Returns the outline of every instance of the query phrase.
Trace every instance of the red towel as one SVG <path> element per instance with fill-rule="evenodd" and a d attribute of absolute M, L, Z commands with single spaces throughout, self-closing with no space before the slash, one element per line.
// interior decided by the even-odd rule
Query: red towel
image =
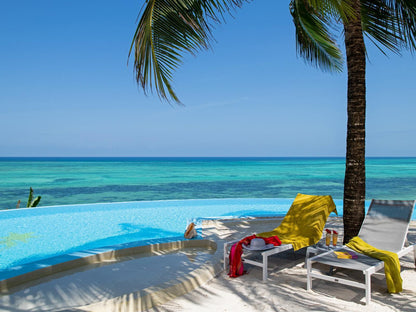
<path fill-rule="evenodd" d="M 250 236 L 246 237 L 241 240 L 233 245 L 230 252 L 229 259 L 230 270 L 228 275 L 231 277 L 237 277 L 246 273 L 242 269 L 243 264 L 242 261 L 241 256 L 243 252 L 242 248 L 242 244 L 249 245 L 252 239 L 257 238 L 262 238 L 265 242 L 265 244 L 272 244 L 276 246 L 280 246 L 281 242 L 278 236 L 273 236 L 265 238 L 263 237 L 257 237 L 255 234 Z"/>

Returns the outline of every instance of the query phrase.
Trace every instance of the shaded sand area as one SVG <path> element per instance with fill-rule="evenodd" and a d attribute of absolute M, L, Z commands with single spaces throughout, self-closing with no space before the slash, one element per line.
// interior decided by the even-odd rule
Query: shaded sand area
<path fill-rule="evenodd" d="M 213 260 L 217 251 L 215 242 L 205 240 L 191 240 L 178 242 L 168 242 L 109 251 L 81 259 L 81 264 L 70 265 L 69 261 L 49 268 L 49 272 L 45 272 L 44 276 L 28 281 L 32 274 L 18 276 L 19 280 L 7 284 L 3 282 L 0 297 L 0 311 L 125 311 L 126 307 L 131 311 L 143 310 L 148 307 L 183 294 L 213 278 L 215 274 L 211 270 Z M 216 260 L 218 272 L 220 267 Z"/>
<path fill-rule="evenodd" d="M 233 312 L 256 311 L 396 311 L 416 311 L 416 272 L 412 254 L 402 259 L 403 293 L 393 295 L 387 294 L 384 274 L 374 274 L 372 281 L 372 303 L 368 306 L 364 305 L 364 290 L 314 279 L 312 292 L 306 291 L 306 271 L 304 264 L 306 249 L 297 252 L 289 251 L 269 257 L 269 278 L 267 283 L 262 282 L 262 273 L 260 268 L 247 265 L 248 274 L 232 280 L 222 270 L 223 243 L 255 233 L 271 230 L 279 224 L 282 218 L 252 218 L 233 220 L 205 220 L 202 224 L 200 239 L 177 243 L 162 244 L 145 249 L 146 252 L 130 252 L 117 257 L 111 255 L 78 268 L 74 268 L 13 287 L 0 295 L 0 311 L 20 312 L 25 311 L 116 311 L 124 312 L 137 311 L 229 311 Z M 342 219 L 331 217 L 325 227 L 335 229 L 340 233 L 339 241 L 342 242 Z M 409 242 L 416 243 L 416 222 L 412 221 L 408 236 Z M 363 275 L 358 273 L 356 277 L 360 279 Z"/>
<path fill-rule="evenodd" d="M 306 291 L 305 249 L 295 252 L 289 251 L 269 257 L 269 278 L 267 283 L 262 282 L 262 275 L 261 268 L 245 265 L 249 273 L 240 277 L 231 279 L 223 272 L 217 277 L 201 287 L 183 296 L 149 310 L 150 312 L 165 311 L 228 311 L 232 312 L 265 311 L 373 311 L 379 312 L 396 311 L 416 311 L 416 274 L 413 253 L 401 259 L 403 284 L 403 293 L 390 295 L 387 292 L 384 274 L 374 274 L 372 280 L 372 301 L 370 305 L 365 306 L 365 294 L 364 290 L 321 280 L 313 280 L 313 292 Z M 260 220 L 240 220 L 236 222 L 224 221 L 212 222 L 212 230 L 222 239 L 230 240 L 252 234 L 269 230 L 275 227 L 276 220 L 270 219 Z M 343 232 L 341 218 L 330 218 L 325 228 L 336 229 L 340 234 L 339 240 L 341 244 Z M 416 222 L 412 220 L 408 235 L 408 239 L 411 244 L 416 243 Z M 360 280 L 362 279 L 362 273 L 350 274 Z M 211 227 L 206 223 L 207 229 Z"/>

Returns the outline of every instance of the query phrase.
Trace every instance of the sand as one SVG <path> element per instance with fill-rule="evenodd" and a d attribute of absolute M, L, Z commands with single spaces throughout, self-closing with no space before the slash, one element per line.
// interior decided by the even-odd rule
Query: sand
<path fill-rule="evenodd" d="M 257 311 L 373 311 L 381 312 L 394 311 L 416 311 L 416 273 L 413 255 L 411 254 L 401 259 L 403 284 L 403 292 L 399 294 L 387 294 L 384 274 L 374 274 L 372 280 L 372 300 L 370 305 L 365 305 L 365 294 L 364 290 L 321 280 L 314 280 L 312 291 L 306 291 L 306 269 L 304 265 L 305 255 L 304 250 L 296 253 L 289 251 L 279 255 L 275 255 L 269 258 L 270 263 L 269 278 L 267 283 L 261 282 L 261 268 L 246 265 L 247 274 L 236 278 L 230 278 L 223 272 L 206 284 L 187 294 L 148 310 L 152 312 L 159 311 L 225 311 L 234 312 Z M 269 229 L 272 222 L 266 221 L 259 222 L 254 220 L 241 220 L 237 222 L 224 221 L 213 222 L 205 225 L 206 232 L 212 231 L 207 236 L 216 235 L 220 238 L 229 240 L 235 237 Z M 342 220 L 338 218 L 330 218 L 327 227 L 336 229 L 341 233 L 340 242 L 342 239 Z M 416 222 L 412 221 L 407 240 L 412 244 L 416 243 Z M 351 274 L 354 278 L 361 279 L 362 273 Z"/>

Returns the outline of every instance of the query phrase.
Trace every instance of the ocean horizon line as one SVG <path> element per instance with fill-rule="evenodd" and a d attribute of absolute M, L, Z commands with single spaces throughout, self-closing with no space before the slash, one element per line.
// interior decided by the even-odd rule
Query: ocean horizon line
<path fill-rule="evenodd" d="M 345 156 L 11 156 L 13 157 L 5 156 L 0 156 L 0 161 L 19 160 L 27 161 L 28 160 L 45 160 L 49 161 L 60 160 L 130 160 L 203 160 L 274 160 L 306 159 L 325 159 L 344 160 Z M 414 159 L 416 156 L 367 156 L 366 159 Z"/>

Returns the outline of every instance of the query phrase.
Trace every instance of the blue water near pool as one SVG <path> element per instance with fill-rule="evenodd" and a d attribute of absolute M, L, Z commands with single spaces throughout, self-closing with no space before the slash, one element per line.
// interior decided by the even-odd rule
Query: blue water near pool
<path fill-rule="evenodd" d="M 293 199 L 270 199 L 222 199 L 151 201 L 78 205 L 56 206 L 27 209 L 21 209 L 0 211 L 0 280 L 22 273 L 22 266 L 38 261 L 62 255 L 109 246 L 137 242 L 148 243 L 152 240 L 169 238 L 182 239 L 187 222 L 209 218 L 231 218 L 253 216 L 284 216 L 292 203 Z M 342 215 L 342 200 L 335 200 L 338 212 Z M 29 265 L 27 270 L 31 270 Z"/>

